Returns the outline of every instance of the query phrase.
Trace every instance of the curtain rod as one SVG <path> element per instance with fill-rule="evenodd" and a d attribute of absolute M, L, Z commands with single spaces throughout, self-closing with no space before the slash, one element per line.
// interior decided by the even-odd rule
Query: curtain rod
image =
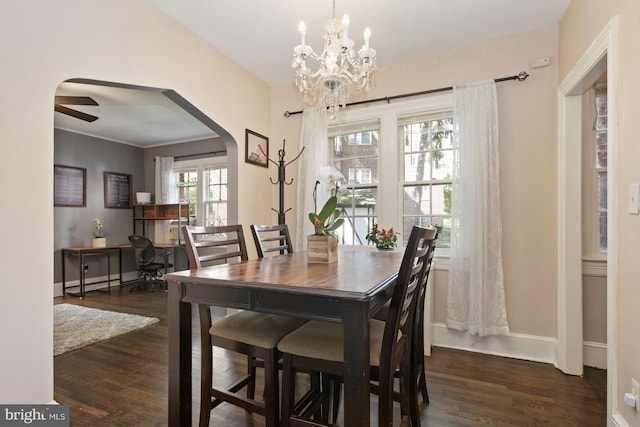
<path fill-rule="evenodd" d="M 398 95 L 387 97 L 373 99 L 353 102 L 345 105 L 347 107 L 363 104 L 386 101 L 388 103 L 393 100 L 408 97 L 430 94 L 453 90 L 452 86 L 446 87 L 417 92 Z M 524 81 L 528 78 L 529 74 L 523 71 L 516 75 L 493 79 L 496 83 L 513 80 Z M 299 111 L 285 111 L 284 116 L 288 118 L 292 115 L 303 113 L 303 109 Z"/>
<path fill-rule="evenodd" d="M 174 160 L 179 159 L 202 156 L 210 155 L 217 156 L 220 154 L 227 154 L 226 150 L 221 150 L 217 151 L 214 151 L 201 153 L 187 154 L 188 155 L 173 156 Z M 154 163 L 155 161 L 155 156 L 153 159 Z"/>

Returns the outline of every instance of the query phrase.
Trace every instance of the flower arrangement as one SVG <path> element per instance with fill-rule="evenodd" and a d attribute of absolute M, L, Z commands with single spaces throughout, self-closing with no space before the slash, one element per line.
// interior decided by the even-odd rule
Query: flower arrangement
<path fill-rule="evenodd" d="M 397 240 L 400 233 L 394 232 L 393 227 L 388 230 L 384 229 L 380 229 L 378 225 L 374 223 L 373 227 L 370 232 L 366 236 L 366 240 L 372 243 L 379 249 L 391 249 L 397 246 Z"/>
<path fill-rule="evenodd" d="M 96 218 L 92 220 L 95 225 L 95 227 L 96 231 L 92 232 L 92 235 L 96 238 L 104 238 L 105 236 L 103 229 L 104 226 L 101 219 L 100 218 Z"/>
<path fill-rule="evenodd" d="M 337 196 L 332 196 L 327 201 L 318 214 L 314 212 L 309 213 L 309 218 L 315 229 L 315 235 L 333 235 L 335 230 L 339 228 L 343 223 L 345 219 L 339 218 L 340 211 L 337 207 Z"/>

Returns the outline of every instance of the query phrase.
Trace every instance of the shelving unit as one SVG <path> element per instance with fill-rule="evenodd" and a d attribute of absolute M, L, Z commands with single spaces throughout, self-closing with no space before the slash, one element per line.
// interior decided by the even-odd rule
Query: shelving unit
<path fill-rule="evenodd" d="M 133 233 L 136 234 L 138 224 L 142 225 L 142 234 L 146 236 L 146 221 L 178 220 L 178 229 L 180 230 L 183 225 L 189 225 L 189 205 L 186 203 L 174 203 L 172 204 L 137 204 L 133 206 Z M 178 236 L 178 245 L 181 245 L 181 234 L 179 231 Z"/>

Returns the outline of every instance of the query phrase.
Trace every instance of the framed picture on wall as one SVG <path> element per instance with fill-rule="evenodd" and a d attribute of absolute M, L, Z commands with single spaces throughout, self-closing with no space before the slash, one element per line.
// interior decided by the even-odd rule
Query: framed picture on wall
<path fill-rule="evenodd" d="M 268 168 L 269 143 L 269 139 L 266 137 L 250 130 L 246 129 L 245 135 L 246 143 L 246 147 L 245 154 L 246 152 L 245 162 Z"/>
<path fill-rule="evenodd" d="M 54 165 L 54 206 L 61 207 L 86 207 L 86 168 L 58 165 Z"/>
<path fill-rule="evenodd" d="M 112 172 L 104 172 L 104 204 L 105 208 L 132 208 L 132 196 L 131 192 L 132 188 L 132 175 Z"/>

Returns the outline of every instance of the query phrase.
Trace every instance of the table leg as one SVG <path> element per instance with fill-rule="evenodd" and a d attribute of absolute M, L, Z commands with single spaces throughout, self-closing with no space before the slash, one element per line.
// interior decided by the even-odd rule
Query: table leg
<path fill-rule="evenodd" d="M 66 274 L 65 261 L 66 259 L 64 250 L 61 250 L 61 258 L 62 264 L 61 264 L 62 284 L 62 297 L 66 296 Z"/>
<path fill-rule="evenodd" d="M 111 278 L 110 268 L 111 262 L 110 263 L 111 255 L 111 251 L 107 251 L 106 253 L 107 255 L 108 273 L 108 277 L 107 281 L 108 285 L 108 293 L 110 293 L 110 289 L 111 285 L 110 286 Z"/>
<path fill-rule="evenodd" d="M 356 426 L 369 427 L 370 423 L 370 367 L 369 360 L 370 336 L 368 310 L 367 304 L 355 302 L 346 302 L 344 310 L 344 355 L 345 365 L 344 388 L 344 418 L 345 426 L 349 427 Z"/>
<path fill-rule="evenodd" d="M 85 283 L 84 262 L 84 256 L 83 252 L 80 252 L 79 268 L 80 290 L 80 296 L 82 299 L 85 295 Z"/>
<path fill-rule="evenodd" d="M 168 411 L 170 427 L 191 426 L 192 408 L 192 366 L 191 303 L 181 302 L 183 289 L 180 282 L 172 280 L 168 282 L 168 315 L 169 337 L 169 392 Z"/>
<path fill-rule="evenodd" d="M 119 278 L 120 288 L 122 288 L 122 281 L 123 283 L 122 276 L 122 248 L 118 248 L 119 264 Z"/>

